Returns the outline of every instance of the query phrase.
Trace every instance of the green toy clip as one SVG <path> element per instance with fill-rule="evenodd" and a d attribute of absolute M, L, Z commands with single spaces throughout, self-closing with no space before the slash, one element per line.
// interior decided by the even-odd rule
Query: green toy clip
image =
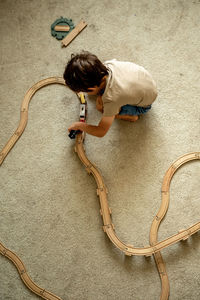
<path fill-rule="evenodd" d="M 56 39 L 61 40 L 75 28 L 74 23 L 73 25 L 72 19 L 69 19 L 61 17 L 61 18 L 56 20 L 51 26 L 51 35 L 56 38 Z M 54 29 L 56 25 L 67 25 L 71 28 L 70 29 L 69 31 L 65 31 L 64 33 L 64 31 L 60 32 L 62 31 L 55 31 L 55 29 Z"/>

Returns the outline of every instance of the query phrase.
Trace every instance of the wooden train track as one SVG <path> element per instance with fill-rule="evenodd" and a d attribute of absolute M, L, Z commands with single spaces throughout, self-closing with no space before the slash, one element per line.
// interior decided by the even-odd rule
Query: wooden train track
<path fill-rule="evenodd" d="M 91 163 L 87 157 L 83 146 L 84 136 L 81 132 L 76 136 L 75 150 L 79 158 L 85 167 L 88 173 L 93 175 L 97 185 L 97 195 L 99 196 L 100 204 L 100 211 L 103 221 L 103 229 L 113 244 L 127 255 L 142 255 L 147 256 L 154 255 L 155 261 L 160 275 L 162 288 L 160 298 L 162 300 L 167 300 L 169 296 L 169 283 L 164 261 L 160 251 L 165 248 L 187 238 L 200 230 L 200 222 L 194 224 L 188 228 L 160 242 L 157 241 L 159 226 L 167 212 L 169 204 L 169 191 L 171 179 L 179 167 L 191 160 L 200 160 L 200 152 L 195 152 L 184 155 L 176 160 L 170 167 L 165 174 L 162 186 L 162 198 L 161 205 L 156 215 L 153 220 L 150 230 L 150 245 L 146 247 L 138 248 L 125 243 L 119 239 L 115 231 L 111 216 L 111 210 L 109 207 L 107 197 L 107 189 L 103 180 L 103 178 L 95 165 Z M 31 87 L 26 93 L 21 105 L 21 110 L 20 121 L 18 127 L 0 153 L 0 165 L 1 165 L 9 152 L 22 134 L 27 124 L 28 118 L 28 108 L 31 100 L 36 91 L 45 86 L 55 83 L 65 85 L 63 78 L 59 77 L 51 77 L 40 81 Z M 59 297 L 45 290 L 34 283 L 28 274 L 23 263 L 17 255 L 0 243 L 0 253 L 12 261 L 16 267 L 19 273 L 21 278 L 27 287 L 34 293 L 47 300 L 62 300 Z"/>

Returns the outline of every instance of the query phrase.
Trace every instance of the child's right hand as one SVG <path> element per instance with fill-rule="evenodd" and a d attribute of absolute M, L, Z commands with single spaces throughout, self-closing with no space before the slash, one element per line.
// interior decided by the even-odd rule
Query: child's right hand
<path fill-rule="evenodd" d="M 68 129 L 69 133 L 71 130 L 76 130 L 74 131 L 78 130 L 83 131 L 84 125 L 86 123 L 80 122 L 74 122 Z"/>

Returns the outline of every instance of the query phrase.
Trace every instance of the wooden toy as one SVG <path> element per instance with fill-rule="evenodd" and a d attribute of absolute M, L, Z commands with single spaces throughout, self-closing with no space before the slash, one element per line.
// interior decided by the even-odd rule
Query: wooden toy
<path fill-rule="evenodd" d="M 87 25 L 87 23 L 86 22 L 82 20 L 65 38 L 61 41 L 62 46 L 66 46 L 65 47 L 80 33 Z"/>
<path fill-rule="evenodd" d="M 72 21 L 72 19 L 69 19 L 61 17 L 55 21 L 51 26 L 51 35 L 56 38 L 56 39 L 61 40 L 67 36 L 75 27 Z"/>
<path fill-rule="evenodd" d="M 177 159 L 170 167 L 167 171 L 164 177 L 162 187 L 162 199 L 160 207 L 152 222 L 150 230 L 150 245 L 145 247 L 137 248 L 131 245 L 125 243 L 118 238 L 111 217 L 111 210 L 108 204 L 107 196 L 108 192 L 102 176 L 97 168 L 87 157 L 83 145 L 85 133 L 79 133 L 76 135 L 75 150 L 79 158 L 85 167 L 87 172 L 93 175 L 97 185 L 97 195 L 99 196 L 100 206 L 100 211 L 103 221 L 103 229 L 113 244 L 128 256 L 137 255 L 149 256 L 154 254 L 155 261 L 160 275 L 162 287 L 160 298 L 162 300 L 168 299 L 169 295 L 169 282 L 165 266 L 165 264 L 160 251 L 165 248 L 178 242 L 186 239 L 200 230 L 200 222 L 199 222 L 162 241 L 158 242 L 158 230 L 160 224 L 167 212 L 169 204 L 169 191 L 171 179 L 179 167 L 192 160 L 200 160 L 200 152 L 195 152 L 186 154 Z M 20 121 L 18 127 L 0 153 L 0 165 L 1 165 L 9 152 L 22 134 L 27 124 L 28 116 L 28 107 L 31 100 L 36 91 L 45 86 L 51 84 L 56 83 L 66 85 L 62 77 L 52 77 L 40 81 L 31 87 L 26 93 L 21 105 L 21 112 Z M 12 261 L 15 265 L 25 285 L 33 292 L 43 298 L 49 300 L 60 300 L 60 298 L 36 285 L 31 279 L 27 272 L 23 263 L 17 255 L 0 243 L 0 253 Z M 86 104 L 85 98 L 81 94 L 77 94 L 80 99 L 81 105 Z M 86 115 L 81 108 L 80 113 L 80 117 L 84 122 Z"/>
<path fill-rule="evenodd" d="M 66 31 L 68 32 L 70 29 L 70 27 L 66 25 L 56 25 L 54 28 L 55 31 L 63 31 L 61 32 Z"/>
<path fill-rule="evenodd" d="M 80 130 L 71 130 L 69 134 L 68 135 L 71 139 L 75 139 L 75 138 L 78 133 L 82 133 L 81 132 Z"/>
<path fill-rule="evenodd" d="M 4 247 L 3 244 L 0 243 L 0 253 L 7 258 L 13 262 L 17 269 L 24 283 L 32 292 L 45 299 L 52 300 L 62 300 L 62 299 L 46 290 L 40 287 L 35 283 L 32 280 L 28 274 L 24 265 L 20 258 L 13 252 L 10 250 Z"/>
<path fill-rule="evenodd" d="M 79 121 L 82 122 L 86 122 L 87 108 L 87 103 L 86 101 L 83 93 L 78 93 L 77 95 L 80 101 L 80 108 Z M 75 139 L 77 134 L 82 132 L 79 130 L 71 130 L 68 136 L 72 139 Z"/>

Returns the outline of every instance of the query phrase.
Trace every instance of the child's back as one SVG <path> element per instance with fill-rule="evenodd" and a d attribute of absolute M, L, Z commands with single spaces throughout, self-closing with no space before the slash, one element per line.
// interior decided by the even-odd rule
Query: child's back
<path fill-rule="evenodd" d="M 108 70 L 109 75 L 107 77 L 105 90 L 102 96 L 104 111 L 103 115 L 106 116 L 115 115 L 119 113 L 122 106 L 129 104 L 135 106 L 146 107 L 152 104 L 155 100 L 157 96 L 157 92 L 156 85 L 150 73 L 141 66 L 131 62 L 125 62 L 119 61 L 115 60 L 106 61 L 105 64 Z"/>
<path fill-rule="evenodd" d="M 115 118 L 132 121 L 136 121 L 138 119 L 138 115 L 146 113 L 147 111 L 151 109 L 151 105 L 155 100 L 157 96 L 156 84 L 149 73 L 142 67 L 131 62 L 125 62 L 114 60 L 107 61 L 103 63 L 94 55 L 88 52 L 82 52 L 81 54 L 73 55 L 67 65 L 64 74 L 65 81 L 69 88 L 75 92 L 81 91 L 93 95 L 97 95 L 96 105 L 97 109 L 103 113 L 101 120 L 97 126 L 79 122 L 77 122 L 71 125 L 68 130 L 81 130 L 95 136 L 102 137 L 106 134 Z"/>

